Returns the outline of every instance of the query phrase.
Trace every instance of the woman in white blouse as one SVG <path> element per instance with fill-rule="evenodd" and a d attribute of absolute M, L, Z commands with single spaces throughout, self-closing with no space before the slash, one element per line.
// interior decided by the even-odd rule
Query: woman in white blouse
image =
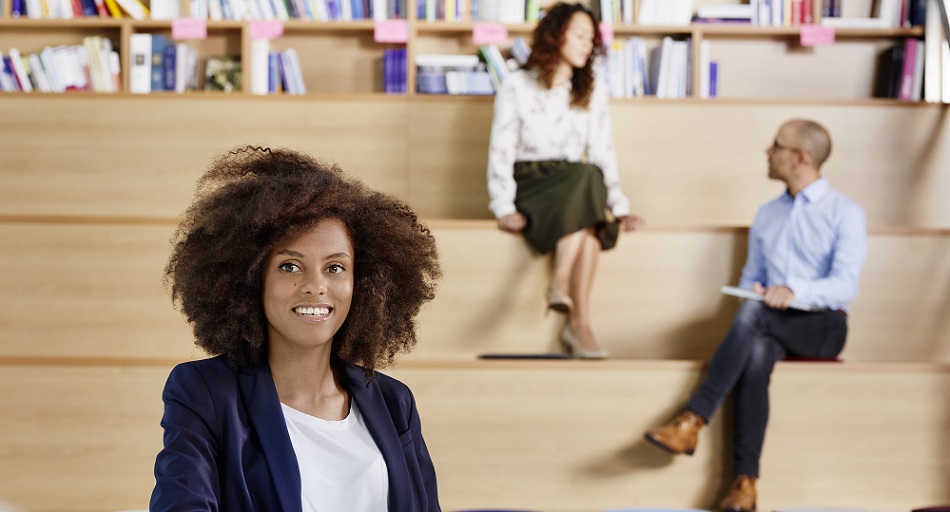
<path fill-rule="evenodd" d="M 578 358 L 605 358 L 608 353 L 596 342 L 591 329 L 590 294 L 598 253 L 615 245 L 619 228 L 633 232 L 641 223 L 641 219 L 630 213 L 628 201 L 621 189 L 612 135 L 606 86 L 594 74 L 595 60 L 603 53 L 602 38 L 591 12 L 581 5 L 559 3 L 552 7 L 535 28 L 531 55 L 523 69 L 511 73 L 496 94 L 489 153 L 488 186 L 491 201 L 489 206 L 503 231 L 522 234 L 531 246 L 543 255 L 553 251 L 554 271 L 547 294 L 548 308 L 567 315 L 560 339 Z"/>

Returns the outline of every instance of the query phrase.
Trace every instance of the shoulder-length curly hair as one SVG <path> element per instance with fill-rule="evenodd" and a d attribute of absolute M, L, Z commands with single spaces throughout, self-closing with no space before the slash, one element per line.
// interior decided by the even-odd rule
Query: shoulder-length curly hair
<path fill-rule="evenodd" d="M 354 290 L 350 313 L 333 338 L 332 355 L 344 361 L 361 365 L 369 371 L 392 363 L 397 353 L 407 351 L 416 343 L 415 318 L 423 303 L 433 298 L 436 282 L 441 275 L 434 238 L 408 206 L 389 195 L 373 191 L 357 180 L 345 176 L 338 167 L 321 163 L 306 155 L 291 150 L 242 147 L 218 157 L 199 181 L 195 200 L 187 210 L 172 240 L 173 250 L 165 270 L 165 283 L 170 285 L 172 298 L 193 326 L 196 345 L 212 355 L 226 354 L 232 367 L 238 369 L 266 357 L 267 327 L 263 304 L 263 266 L 276 243 L 284 236 L 300 234 L 328 217 L 344 222 L 354 247 Z"/>
<path fill-rule="evenodd" d="M 590 17 L 594 27 L 593 50 L 583 68 L 574 68 L 571 80 L 571 105 L 587 109 L 593 92 L 595 79 L 593 66 L 597 58 L 604 54 L 603 40 L 598 24 L 590 10 L 579 4 L 558 3 L 549 9 L 546 15 L 538 22 L 533 35 L 532 51 L 524 68 L 537 70 L 539 81 L 547 88 L 551 87 L 555 72 L 561 61 L 561 47 L 564 42 L 568 25 L 573 15 L 577 13 L 584 13 Z"/>

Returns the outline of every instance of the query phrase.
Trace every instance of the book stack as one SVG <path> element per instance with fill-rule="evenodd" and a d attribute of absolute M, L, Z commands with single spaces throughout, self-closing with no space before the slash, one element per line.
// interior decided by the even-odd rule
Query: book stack
<path fill-rule="evenodd" d="M 768 25 L 771 23 L 759 23 L 755 2 L 748 4 L 717 4 L 700 6 L 697 10 L 696 15 L 692 18 L 693 23 L 733 23 L 752 24 L 752 23 Z"/>
<path fill-rule="evenodd" d="M 383 79 L 384 92 L 388 94 L 405 94 L 407 91 L 407 79 L 406 74 L 407 66 L 406 62 L 407 56 L 407 52 L 405 48 L 392 48 L 384 50 L 383 63 Z"/>
<path fill-rule="evenodd" d="M 121 18 L 127 16 L 140 20 L 149 19 L 149 8 L 139 0 L 11 0 L 11 17 L 27 17 L 33 19 L 69 19 L 83 17 Z"/>
<path fill-rule="evenodd" d="M 505 59 L 500 50 L 496 45 L 484 45 L 479 47 L 479 55 L 485 63 L 495 91 L 499 89 L 506 78 L 510 70 L 519 67 L 518 61 L 513 58 L 509 60 Z"/>
<path fill-rule="evenodd" d="M 649 52 L 643 38 L 632 37 L 624 41 L 615 39 L 609 48 L 605 69 L 610 95 L 616 98 L 627 98 L 645 96 L 655 96 L 659 98 L 682 98 L 691 94 L 691 56 L 689 40 L 677 41 L 669 37 L 664 38 L 660 46 Z M 717 97 L 717 63 L 710 61 L 709 41 L 703 41 L 700 46 L 700 98 Z"/>
<path fill-rule="evenodd" d="M 515 24 L 536 22 L 542 16 L 541 0 L 416 0 L 417 10 L 416 15 L 418 19 L 428 21 L 467 22 L 471 21 Z M 629 2 L 633 0 L 621 0 Z"/>
<path fill-rule="evenodd" d="M 17 48 L 11 48 L 4 56 L 1 51 L 2 67 L 0 71 L 0 89 L 7 92 L 46 92 L 59 93 L 70 91 L 117 92 L 120 88 L 120 65 L 118 53 L 112 49 L 112 44 L 109 39 L 98 36 L 84 37 L 81 45 L 64 45 L 53 47 L 46 47 L 37 54 L 22 55 Z"/>
<path fill-rule="evenodd" d="M 495 90 L 486 66 L 476 55 L 421 55 L 416 57 L 417 75 L 417 92 L 421 94 L 480 95 L 492 95 Z"/>
<path fill-rule="evenodd" d="M 677 99 L 691 95 L 691 74 L 692 67 L 691 63 L 690 40 L 675 40 L 668 36 L 663 38 L 661 44 L 651 52 L 650 61 L 650 74 L 649 83 L 654 86 L 652 92 L 658 98 Z"/>
<path fill-rule="evenodd" d="M 264 39 L 251 41 L 251 52 L 250 89 L 252 93 L 257 95 L 276 94 L 303 95 L 307 93 L 307 88 L 304 81 L 299 58 L 295 49 L 291 48 L 280 51 L 270 51 L 270 41 Z"/>
<path fill-rule="evenodd" d="M 404 19 L 407 13 L 406 0 L 190 0 L 191 17 L 202 19 L 219 20 L 291 20 L 338 21 Z M 158 0 L 163 3 L 176 0 Z"/>
<path fill-rule="evenodd" d="M 924 25 L 926 21 L 928 0 L 877 0 L 874 4 L 873 12 L 871 17 L 841 17 L 840 8 L 842 0 L 824 0 L 821 11 L 823 16 L 820 20 L 821 25 L 836 28 L 897 28 Z"/>
<path fill-rule="evenodd" d="M 129 91 L 138 94 L 157 92 L 175 92 L 180 93 L 198 88 L 198 55 L 195 49 L 184 43 L 177 43 L 162 34 L 136 33 L 129 37 Z"/>
<path fill-rule="evenodd" d="M 677 26 L 690 24 L 693 13 L 693 0 L 641 0 L 638 21 L 641 25 L 668 25 Z"/>
<path fill-rule="evenodd" d="M 649 69 L 647 65 L 647 52 L 645 40 L 640 37 L 632 37 L 626 40 L 615 39 L 609 47 L 606 62 L 606 74 L 610 95 L 616 98 L 625 98 L 643 96 L 653 93 L 649 79 Z"/>
<path fill-rule="evenodd" d="M 891 98 L 906 101 L 921 101 L 924 81 L 925 41 L 909 38 L 881 52 L 878 57 L 876 74 L 874 96 L 880 98 Z"/>
<path fill-rule="evenodd" d="M 604 23 L 611 24 L 626 23 L 628 24 L 633 22 L 633 18 L 634 4 L 633 0 L 591 0 L 591 7 L 597 19 Z M 671 0 L 663 0 L 667 3 Z"/>

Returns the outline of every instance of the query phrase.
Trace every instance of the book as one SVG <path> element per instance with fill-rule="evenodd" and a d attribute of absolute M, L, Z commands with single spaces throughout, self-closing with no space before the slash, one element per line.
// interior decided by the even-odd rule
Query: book
<path fill-rule="evenodd" d="M 162 90 L 167 91 L 174 91 L 177 79 L 176 75 L 177 63 L 177 45 L 172 41 L 168 41 L 164 48 L 162 63 L 163 67 L 163 77 Z"/>
<path fill-rule="evenodd" d="M 490 76 L 486 70 L 480 71 L 447 71 L 445 74 L 445 80 L 448 93 L 455 95 L 491 95 L 495 93 Z"/>
<path fill-rule="evenodd" d="M 268 94 L 269 73 L 268 59 L 270 47 L 270 42 L 266 39 L 251 40 L 250 67 L 250 84 L 252 94 L 260 95 L 264 95 Z"/>
<path fill-rule="evenodd" d="M 723 294 L 749 300 L 759 301 L 763 301 L 763 296 L 750 290 L 732 286 L 723 286 L 719 289 Z M 805 311 L 825 311 L 828 309 L 822 308 L 816 308 L 808 304 L 797 301 L 793 301 L 789 308 Z"/>
<path fill-rule="evenodd" d="M 33 92 L 33 87 L 28 75 L 24 62 L 18 49 L 16 48 L 11 48 L 8 53 L 14 76 L 15 77 L 21 91 L 26 92 Z"/>
<path fill-rule="evenodd" d="M 136 20 L 146 20 L 150 18 L 149 9 L 139 0 L 115 0 L 121 9 L 127 13 L 131 17 Z"/>
<path fill-rule="evenodd" d="M 151 84 L 151 91 L 162 91 L 165 89 L 164 76 L 164 63 L 165 49 L 169 42 L 168 38 L 160 34 L 153 34 L 151 42 L 151 64 L 150 68 Z"/>
<path fill-rule="evenodd" d="M 133 93 L 142 94 L 151 92 L 151 81 L 152 35 L 148 33 L 135 33 L 130 35 L 129 40 L 129 92 Z"/>
<path fill-rule="evenodd" d="M 204 89 L 207 91 L 222 91 L 228 93 L 241 90 L 241 65 L 240 56 L 213 56 L 207 58 L 205 62 L 205 80 Z"/>

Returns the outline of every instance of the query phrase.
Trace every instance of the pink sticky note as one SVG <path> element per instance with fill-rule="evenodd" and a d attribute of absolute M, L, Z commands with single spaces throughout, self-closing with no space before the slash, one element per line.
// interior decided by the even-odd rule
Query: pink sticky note
<path fill-rule="evenodd" d="M 172 38 L 176 40 L 195 40 L 207 38 L 207 25 L 206 20 L 193 18 L 177 18 L 172 20 Z"/>
<path fill-rule="evenodd" d="M 283 23 L 278 20 L 256 20 L 249 23 L 249 35 L 251 40 L 262 40 L 260 39 L 272 40 L 278 38 L 283 35 L 284 27 Z"/>
<path fill-rule="evenodd" d="M 378 43 L 404 43 L 408 42 L 409 36 L 409 28 L 406 20 L 394 19 L 396 20 L 387 20 L 376 22 L 374 26 L 374 41 Z"/>
<path fill-rule="evenodd" d="M 614 38 L 614 34 L 613 25 L 602 23 L 601 22 L 599 26 L 603 42 L 605 45 L 609 45 L 613 42 Z"/>
<path fill-rule="evenodd" d="M 472 35 L 474 45 L 503 44 L 507 43 L 509 37 L 507 28 L 503 24 L 495 23 L 486 23 L 478 22 L 473 24 L 473 31 Z"/>
<path fill-rule="evenodd" d="M 801 27 L 800 40 L 801 46 L 829 45 L 835 43 L 835 33 L 833 27 L 828 27 L 813 25 L 804 25 Z"/>

